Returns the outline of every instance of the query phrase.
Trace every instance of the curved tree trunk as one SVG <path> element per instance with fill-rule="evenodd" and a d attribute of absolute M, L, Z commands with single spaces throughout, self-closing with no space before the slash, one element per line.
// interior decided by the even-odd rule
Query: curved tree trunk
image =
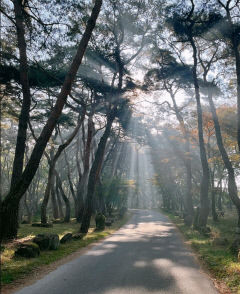
<path fill-rule="evenodd" d="M 84 210 L 84 202 L 86 193 L 86 189 L 88 180 L 89 170 L 90 160 L 91 146 L 93 135 L 94 129 L 94 125 L 92 119 L 92 117 L 89 117 L 88 122 L 88 129 L 87 140 L 84 152 L 84 170 L 80 180 L 77 187 L 77 222 L 81 222 Z"/>
<path fill-rule="evenodd" d="M 174 111 L 179 122 L 181 131 L 183 135 L 185 142 L 185 147 L 186 155 L 183 156 L 183 160 L 186 170 L 186 185 L 187 189 L 186 190 L 186 194 L 184 206 L 186 211 L 187 217 L 183 218 L 185 219 L 185 223 L 191 226 L 192 224 L 194 215 L 192 189 L 192 167 L 190 153 L 190 140 L 188 131 L 178 107 L 176 102 L 175 97 L 172 91 L 170 91 L 170 95 L 172 99 Z"/>
<path fill-rule="evenodd" d="M 65 194 L 65 193 L 62 186 L 62 182 L 59 175 L 55 169 L 56 180 L 57 178 L 57 184 L 60 191 L 62 197 L 65 203 L 66 209 L 65 213 L 64 222 L 68 223 L 69 221 L 70 223 L 71 211 L 70 202 L 66 195 Z"/>
<path fill-rule="evenodd" d="M 25 193 L 24 198 L 24 204 L 26 209 L 27 215 L 27 223 L 30 224 L 31 224 L 32 220 L 32 211 L 28 204 L 27 199 L 27 195 L 30 196 L 29 193 Z"/>
<path fill-rule="evenodd" d="M 45 223 L 47 222 L 47 218 L 46 214 L 48 202 L 49 202 L 50 192 L 52 188 L 54 185 L 54 172 L 57 160 L 58 160 L 61 154 L 65 149 L 66 147 L 70 145 L 72 141 L 78 132 L 80 127 L 84 120 L 86 111 L 86 108 L 84 108 L 83 111 L 81 118 L 78 122 L 77 126 L 75 128 L 72 133 L 66 141 L 58 147 L 58 149 L 55 155 L 53 157 L 53 151 L 51 150 L 50 154 L 50 158 L 48 158 L 49 163 L 50 167 L 49 166 L 48 180 L 42 205 L 41 208 L 41 223 Z M 54 189 L 52 192 L 52 200 L 53 214 L 55 219 L 60 217 L 59 216 L 59 211 L 58 211 L 56 198 L 54 194 Z"/>
<path fill-rule="evenodd" d="M 45 149 L 64 106 L 66 102 L 67 98 L 71 91 L 72 85 L 76 76 L 79 67 L 82 61 L 82 59 L 96 23 L 102 4 L 102 0 L 96 0 L 91 15 L 89 19 L 84 33 L 79 44 L 77 51 L 63 84 L 55 105 L 34 147 L 31 155 L 24 171 L 21 176 L 2 202 L 1 209 L 1 216 L 0 240 L 5 239 L 17 237 L 18 223 L 18 208 L 20 200 L 28 188 L 36 172 Z"/>
<path fill-rule="evenodd" d="M 51 187 L 52 187 L 54 183 L 52 182 L 54 181 L 53 172 L 54 167 L 51 165 L 49 169 L 48 176 L 47 185 L 46 187 L 44 196 L 43 201 L 41 207 L 41 222 L 42 224 L 46 224 L 48 220 L 47 219 L 47 207 L 49 200 L 51 191 Z"/>
<path fill-rule="evenodd" d="M 56 197 L 54 183 L 54 175 L 53 178 L 53 184 L 51 186 L 51 196 L 52 208 L 53 218 L 55 219 L 59 219 L 59 208 L 58 203 Z"/>
<path fill-rule="evenodd" d="M 208 95 L 209 103 L 214 123 L 215 130 L 217 142 L 218 147 L 223 161 L 226 169 L 227 169 L 228 173 L 228 189 L 229 195 L 232 201 L 236 207 L 238 214 L 238 226 L 240 229 L 240 200 L 238 196 L 237 186 L 236 183 L 234 171 L 231 161 L 230 161 L 227 153 L 223 143 L 220 126 L 214 103 L 212 98 L 212 94 L 210 89 L 209 88 Z"/>
<path fill-rule="evenodd" d="M 64 219 L 63 206 L 60 193 L 57 182 L 57 177 L 56 180 L 56 192 L 58 204 L 59 209 L 59 213 L 60 219 Z"/>
<path fill-rule="evenodd" d="M 25 21 L 23 11 L 24 11 L 23 4 L 17 0 L 13 1 L 14 6 L 14 10 L 17 35 L 17 42 L 19 51 L 20 73 L 20 81 L 22 88 L 23 99 L 22 104 L 21 110 L 19 118 L 17 138 L 13 166 L 10 191 L 15 185 L 22 174 L 24 158 L 26 138 L 27 136 L 27 125 L 29 120 L 29 116 L 31 103 L 31 98 L 29 82 L 28 73 L 27 49 L 25 37 Z"/>
<path fill-rule="evenodd" d="M 107 122 L 106 128 L 99 142 L 94 161 L 93 162 L 90 172 L 88 181 L 87 194 L 85 206 L 80 231 L 83 233 L 87 233 L 90 225 L 90 222 L 93 210 L 93 204 L 96 187 L 97 182 L 103 161 L 106 144 L 110 134 L 113 121 L 114 121 L 115 115 L 115 108 L 110 114 L 108 117 Z"/>

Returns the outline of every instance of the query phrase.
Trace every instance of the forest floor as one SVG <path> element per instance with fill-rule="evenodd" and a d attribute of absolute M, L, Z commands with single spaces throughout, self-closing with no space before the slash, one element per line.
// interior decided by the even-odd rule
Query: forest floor
<path fill-rule="evenodd" d="M 237 220 L 237 216 L 234 211 L 225 212 L 224 218 L 222 216 L 216 224 L 210 217 L 208 225 L 211 229 L 211 233 L 209 237 L 202 235 L 197 231 L 184 225 L 183 220 L 177 216 L 165 211 L 161 211 L 168 216 L 181 232 L 186 240 L 187 244 L 189 244 L 197 254 L 198 258 L 209 271 L 211 275 L 218 285 L 218 287 L 224 287 L 225 284 L 230 290 L 225 289 L 222 293 L 233 293 L 240 294 L 240 263 L 237 258 L 237 257 L 232 254 L 229 248 L 234 239 Z M 225 239 L 226 244 L 222 245 L 217 244 L 213 241 L 218 238 Z"/>
<path fill-rule="evenodd" d="M 42 251 L 39 257 L 35 258 L 14 258 L 14 252 L 18 243 L 30 240 L 38 234 L 49 233 L 54 234 L 58 234 L 60 238 L 67 233 L 78 233 L 80 225 L 73 219 L 70 223 L 54 224 L 52 228 L 33 227 L 29 224 L 21 224 L 18 234 L 18 238 L 11 243 L 3 244 L 4 249 L 1 253 L 1 265 L 0 272 L 2 289 L 7 288 L 10 283 L 13 288 L 14 284 L 18 285 L 31 275 L 37 275 L 39 271 L 42 272 L 46 266 L 60 260 L 89 245 L 90 244 L 95 242 L 108 236 L 118 229 L 127 222 L 131 215 L 129 212 L 123 218 L 113 223 L 111 227 L 106 227 L 105 231 L 94 231 L 94 221 L 92 220 L 89 232 L 82 240 L 73 240 L 64 244 L 61 244 L 58 250 L 54 250 Z"/>

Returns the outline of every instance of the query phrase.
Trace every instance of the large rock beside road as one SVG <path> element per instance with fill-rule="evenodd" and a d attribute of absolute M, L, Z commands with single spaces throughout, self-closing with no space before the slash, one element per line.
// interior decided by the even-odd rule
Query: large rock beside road
<path fill-rule="evenodd" d="M 68 233 L 66 234 L 61 238 L 60 243 L 63 244 L 72 240 L 73 236 L 71 233 Z"/>
<path fill-rule="evenodd" d="M 33 240 L 34 243 L 38 244 L 40 250 L 57 250 L 59 246 L 60 242 L 59 240 L 59 236 L 56 234 L 38 234 Z"/>
<path fill-rule="evenodd" d="M 19 244 L 15 252 L 15 257 L 19 257 L 32 258 L 39 256 L 40 252 L 40 249 L 38 245 L 32 242 L 25 242 L 27 243 L 23 243 Z"/>

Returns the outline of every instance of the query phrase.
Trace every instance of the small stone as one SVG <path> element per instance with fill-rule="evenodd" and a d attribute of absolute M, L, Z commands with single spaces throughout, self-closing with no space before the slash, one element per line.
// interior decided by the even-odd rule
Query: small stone
<path fill-rule="evenodd" d="M 27 243 L 23 243 L 19 245 L 15 252 L 15 257 L 19 257 L 32 258 L 39 256 L 40 252 L 40 249 L 38 245 L 32 242 L 25 242 Z"/>
<path fill-rule="evenodd" d="M 61 237 L 60 243 L 63 244 L 72 240 L 72 234 L 70 233 L 65 234 L 62 238 Z"/>

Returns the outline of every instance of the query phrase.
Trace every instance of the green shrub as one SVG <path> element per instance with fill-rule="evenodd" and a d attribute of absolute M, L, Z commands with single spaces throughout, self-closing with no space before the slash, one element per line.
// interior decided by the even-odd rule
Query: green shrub
<path fill-rule="evenodd" d="M 95 218 L 96 226 L 96 230 L 104 230 L 105 228 L 105 222 L 106 218 L 105 217 L 102 213 L 98 213 Z"/>

